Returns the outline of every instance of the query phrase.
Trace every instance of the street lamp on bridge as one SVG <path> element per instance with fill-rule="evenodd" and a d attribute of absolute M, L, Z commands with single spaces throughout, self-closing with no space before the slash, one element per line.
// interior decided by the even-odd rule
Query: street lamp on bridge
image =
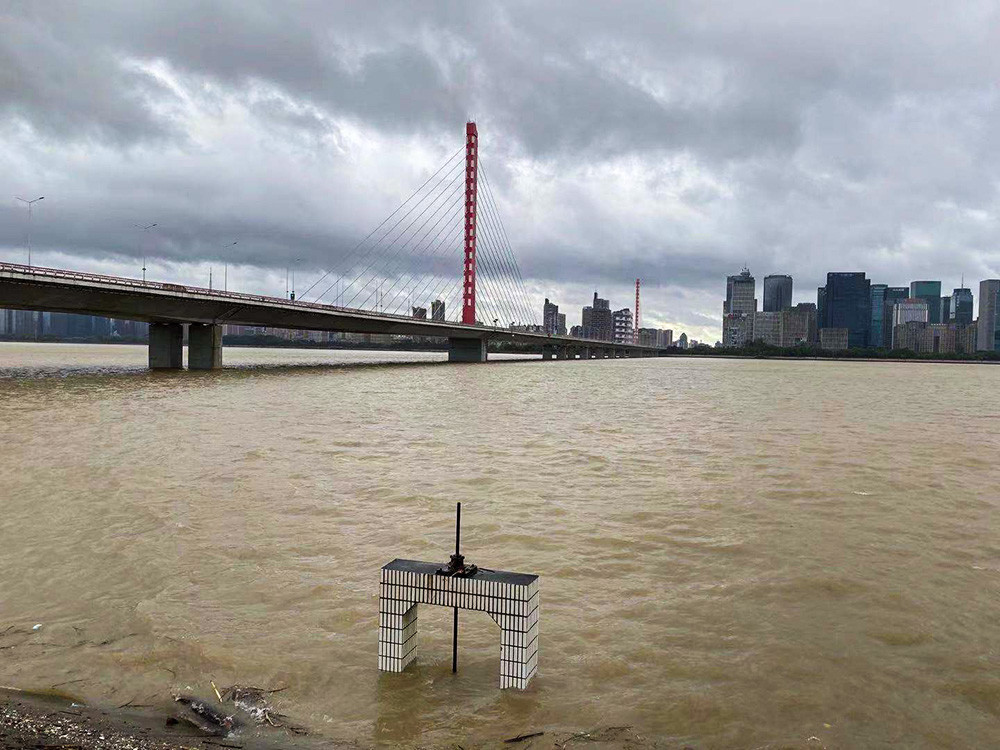
<path fill-rule="evenodd" d="M 26 239 L 27 249 L 27 264 L 30 269 L 31 266 L 31 234 L 32 212 L 33 204 L 44 199 L 44 195 L 30 200 L 15 196 L 15 199 L 27 205 L 28 211 L 28 218 Z"/>
<path fill-rule="evenodd" d="M 224 291 L 228 291 L 228 253 L 224 257 L 225 266 L 224 267 Z M 238 244 L 238 240 L 235 240 L 231 243 L 228 244 L 223 248 L 225 254 L 229 249 Z"/>
<path fill-rule="evenodd" d="M 295 272 L 296 264 L 300 263 L 303 259 L 301 258 L 295 258 L 290 267 L 286 267 L 286 296 L 291 300 L 295 300 Z M 289 292 L 288 283 L 289 269 L 291 273 L 291 281 L 290 294 Z"/>
<path fill-rule="evenodd" d="M 142 280 L 146 281 L 146 242 L 141 240 L 142 264 Z M 147 225 L 133 224 L 134 227 L 144 232 L 144 237 L 148 235 L 149 230 L 157 226 L 157 223 L 152 223 Z"/>

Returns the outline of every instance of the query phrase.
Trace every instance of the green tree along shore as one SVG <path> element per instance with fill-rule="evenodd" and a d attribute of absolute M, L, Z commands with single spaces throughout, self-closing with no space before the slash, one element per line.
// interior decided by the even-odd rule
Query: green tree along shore
<path fill-rule="evenodd" d="M 701 344 L 686 350 L 681 350 L 675 347 L 668 350 L 671 354 L 686 355 L 710 355 L 731 357 L 766 358 L 819 358 L 842 359 L 866 359 L 940 361 L 991 361 L 1000 362 L 1000 351 L 984 351 L 969 353 L 917 353 L 908 349 L 854 348 L 843 350 L 835 350 L 823 349 L 815 345 L 800 345 L 792 347 L 774 347 L 758 340 L 739 348 L 715 348 Z"/>

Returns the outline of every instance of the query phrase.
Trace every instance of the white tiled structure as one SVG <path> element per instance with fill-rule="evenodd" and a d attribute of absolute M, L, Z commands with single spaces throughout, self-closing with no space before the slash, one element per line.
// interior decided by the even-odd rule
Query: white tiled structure
<path fill-rule="evenodd" d="M 437 574 L 440 564 L 397 559 L 382 567 L 379 603 L 379 670 L 401 673 L 416 656 L 417 604 L 432 604 L 487 612 L 501 628 L 500 669 L 500 688 L 525 688 L 537 670 L 538 634 L 538 575 L 498 571 L 478 571 L 471 577 L 451 577 Z"/>

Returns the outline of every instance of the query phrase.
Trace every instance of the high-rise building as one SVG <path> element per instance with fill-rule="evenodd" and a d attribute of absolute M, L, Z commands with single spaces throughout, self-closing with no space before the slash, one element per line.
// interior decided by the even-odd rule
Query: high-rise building
<path fill-rule="evenodd" d="M 745 346 L 753 340 L 754 330 L 755 314 L 732 313 L 724 316 L 723 323 L 723 346 L 729 348 L 739 348 Z"/>
<path fill-rule="evenodd" d="M 939 324 L 928 324 L 924 329 L 921 336 L 919 352 L 936 353 L 954 353 L 956 349 L 956 325 L 941 323 Z M 942 299 L 950 299 L 948 296 Z"/>
<path fill-rule="evenodd" d="M 972 353 L 976 351 L 977 347 L 977 324 L 974 322 L 964 326 L 960 325 L 956 325 L 956 351 L 963 353 Z"/>
<path fill-rule="evenodd" d="M 753 340 L 762 342 L 768 345 L 777 347 L 781 345 L 781 325 L 782 311 L 756 311 L 753 316 Z"/>
<path fill-rule="evenodd" d="M 882 346 L 885 348 L 892 348 L 892 335 L 894 312 L 895 305 L 899 302 L 909 298 L 909 287 L 893 287 L 891 286 L 886 288 L 885 293 L 883 320 Z"/>
<path fill-rule="evenodd" d="M 613 336 L 613 324 L 609 301 L 599 297 L 595 290 L 592 306 L 584 307 L 582 313 L 582 322 L 584 330 L 584 337 L 604 341 L 611 341 Z"/>
<path fill-rule="evenodd" d="M 970 288 L 960 287 L 954 289 L 951 298 L 949 321 L 955 323 L 960 326 L 966 326 L 972 323 L 974 315 L 974 297 Z"/>
<path fill-rule="evenodd" d="M 951 308 L 952 296 L 942 296 L 940 299 L 940 304 L 939 319 L 941 323 L 948 323 L 951 318 Z"/>
<path fill-rule="evenodd" d="M 929 317 L 929 305 L 926 299 L 913 297 L 898 301 L 893 306 L 893 333 L 891 344 L 893 349 L 904 348 L 910 348 L 916 350 L 913 346 L 904 346 L 900 344 L 908 343 L 899 339 L 901 327 L 911 322 L 928 323 Z"/>
<path fill-rule="evenodd" d="M 545 298 L 543 306 L 543 328 L 545 333 L 555 336 L 558 332 L 558 305 L 551 303 L 548 298 Z"/>
<path fill-rule="evenodd" d="M 848 329 L 848 348 L 863 348 L 868 346 L 871 315 L 871 301 L 870 282 L 863 272 L 832 272 L 827 274 L 827 281 L 825 299 L 825 320 L 821 323 L 821 327 Z"/>
<path fill-rule="evenodd" d="M 791 308 L 792 304 L 792 291 L 793 281 L 790 275 L 767 275 L 763 281 L 763 312 L 776 312 Z"/>
<path fill-rule="evenodd" d="M 886 284 L 871 284 L 870 290 L 871 298 L 871 321 L 869 335 L 869 346 L 876 348 L 880 348 L 884 346 L 884 342 L 883 335 L 884 331 L 885 301 L 886 291 L 888 287 Z"/>
<path fill-rule="evenodd" d="M 780 346 L 787 347 L 815 343 L 817 339 L 816 316 L 816 306 L 812 303 L 800 303 L 790 309 L 781 312 Z"/>
<path fill-rule="evenodd" d="M 681 333 L 678 340 L 678 348 L 683 349 L 688 349 L 688 337 L 686 333 Z"/>
<path fill-rule="evenodd" d="M 979 298 L 979 312 L 977 324 L 977 351 L 1000 351 L 1000 307 L 1000 280 L 992 279 L 980 281 Z"/>
<path fill-rule="evenodd" d="M 634 343 L 634 337 L 633 314 L 629 308 L 624 308 L 613 312 L 613 342 L 628 344 Z"/>
<path fill-rule="evenodd" d="M 925 321 L 914 320 L 910 320 L 893 326 L 893 349 L 908 350 L 915 352 L 919 352 L 921 348 L 921 343 L 925 330 L 928 325 Z"/>
<path fill-rule="evenodd" d="M 556 334 L 563 336 L 567 335 L 566 319 L 566 315 L 563 313 L 557 313 L 557 327 Z"/>
<path fill-rule="evenodd" d="M 672 332 L 668 330 L 649 328 L 639 328 L 639 339 L 638 343 L 643 346 L 647 346 L 661 348 L 666 348 L 672 345 Z"/>
<path fill-rule="evenodd" d="M 739 275 L 732 275 L 727 277 L 727 295 L 724 307 L 723 314 L 734 313 L 753 314 L 757 309 L 757 301 L 755 297 L 755 280 L 748 268 L 744 268 Z"/>
<path fill-rule="evenodd" d="M 425 320 L 427 317 L 427 310 L 425 307 L 413 306 L 412 309 L 412 317 L 415 319 L 421 319 Z"/>
<path fill-rule="evenodd" d="M 431 302 L 431 319 L 437 321 L 445 321 L 445 314 L 446 310 L 444 300 L 437 299 Z"/>
<path fill-rule="evenodd" d="M 910 285 L 910 297 L 923 299 L 927 301 L 928 311 L 928 322 L 933 323 L 940 323 L 941 301 L 941 281 L 912 281 Z"/>
<path fill-rule="evenodd" d="M 755 297 L 755 280 L 748 268 L 744 268 L 740 274 L 728 276 L 726 298 L 723 304 L 723 345 L 729 347 L 741 347 L 753 339 L 754 314 L 757 310 L 757 301 Z"/>

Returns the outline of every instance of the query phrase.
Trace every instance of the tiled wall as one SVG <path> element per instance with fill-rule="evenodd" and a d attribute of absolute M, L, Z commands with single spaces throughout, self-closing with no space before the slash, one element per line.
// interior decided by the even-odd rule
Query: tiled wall
<path fill-rule="evenodd" d="M 379 605 L 379 670 L 399 673 L 416 657 L 417 604 L 429 604 L 488 612 L 501 629 L 500 688 L 525 688 L 537 670 L 538 634 L 538 580 L 536 576 L 498 573 L 479 573 L 477 577 L 463 578 L 450 577 L 424 572 L 430 563 L 412 563 L 416 569 L 407 570 L 405 565 L 391 563 L 382 570 Z M 511 582 L 505 578 L 524 582 Z"/>

